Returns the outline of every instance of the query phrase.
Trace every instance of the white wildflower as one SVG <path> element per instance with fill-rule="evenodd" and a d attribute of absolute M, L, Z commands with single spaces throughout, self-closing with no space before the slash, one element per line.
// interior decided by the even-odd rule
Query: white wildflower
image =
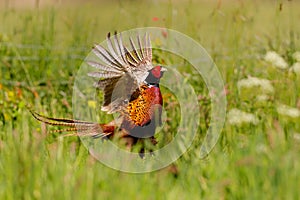
<path fill-rule="evenodd" d="M 298 63 L 294 63 L 290 69 L 290 71 L 296 73 L 294 74 L 300 75 L 300 62 L 296 62 Z"/>
<path fill-rule="evenodd" d="M 268 51 L 270 52 L 267 52 L 264 58 L 266 61 L 272 63 L 273 65 L 274 66 L 280 69 L 285 69 L 289 66 L 288 65 L 286 62 L 280 55 L 273 51 Z"/>
<path fill-rule="evenodd" d="M 298 62 L 300 62 L 300 51 L 298 51 L 293 54 L 293 58 Z"/>
<path fill-rule="evenodd" d="M 274 93 L 274 89 L 270 81 L 266 79 L 262 79 L 255 77 L 248 77 L 247 79 L 243 79 L 239 81 L 238 81 L 237 85 L 238 85 L 239 92 L 244 89 L 255 89 L 259 88 L 261 89 L 261 93 L 265 93 L 270 94 Z"/>
<path fill-rule="evenodd" d="M 234 108 L 235 109 L 231 109 L 228 113 L 228 122 L 233 125 L 251 124 L 257 125 L 258 121 L 257 117 L 253 114 L 242 111 L 238 109 Z"/>
<path fill-rule="evenodd" d="M 281 104 L 277 107 L 277 112 L 281 115 L 286 116 L 292 118 L 296 118 L 300 117 L 300 110 L 296 108 Z"/>
<path fill-rule="evenodd" d="M 300 141 L 300 133 L 294 133 L 293 136 L 294 139 L 298 141 Z"/>

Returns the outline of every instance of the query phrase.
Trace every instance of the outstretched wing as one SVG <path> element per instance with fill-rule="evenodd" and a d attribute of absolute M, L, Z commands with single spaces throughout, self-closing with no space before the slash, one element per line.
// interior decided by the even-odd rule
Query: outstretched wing
<path fill-rule="evenodd" d="M 111 113 L 119 111 L 127 105 L 133 92 L 136 91 L 146 78 L 153 67 L 152 62 L 152 51 L 150 38 L 147 32 L 142 40 L 138 34 L 136 39 L 137 43 L 137 47 L 131 37 L 129 38 L 130 50 L 123 44 L 121 33 L 120 35 L 115 34 L 112 39 L 109 32 L 107 39 L 107 49 L 100 45 L 96 45 L 93 50 L 95 54 L 102 62 L 88 61 L 89 65 L 97 69 L 97 71 L 89 73 L 88 76 L 99 78 L 95 85 L 99 89 L 103 90 L 104 94 L 104 102 L 101 110 Z"/>

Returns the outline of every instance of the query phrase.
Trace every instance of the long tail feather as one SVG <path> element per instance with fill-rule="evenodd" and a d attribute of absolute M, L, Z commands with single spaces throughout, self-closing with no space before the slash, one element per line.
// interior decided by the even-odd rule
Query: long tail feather
<path fill-rule="evenodd" d="M 71 119 L 59 118 L 55 118 L 44 116 L 30 109 L 29 110 L 34 118 L 39 121 L 49 125 L 56 126 L 70 127 L 70 128 L 51 131 L 53 133 L 73 132 L 77 132 L 75 133 L 64 134 L 64 136 L 90 136 L 96 138 L 102 138 L 110 135 L 114 133 L 115 127 L 114 125 L 108 125 L 91 122 L 84 121 Z"/>

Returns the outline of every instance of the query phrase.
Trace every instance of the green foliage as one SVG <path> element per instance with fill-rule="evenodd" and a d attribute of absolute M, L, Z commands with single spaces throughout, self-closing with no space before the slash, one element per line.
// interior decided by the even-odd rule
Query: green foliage
<path fill-rule="evenodd" d="M 260 2 L 246 1 L 214 1 L 205 3 L 189 1 L 143 2 L 120 1 L 115 3 L 87 4 L 76 6 L 62 6 L 37 9 L 2 9 L 0 13 L 0 144 L 0 199 L 122 199 L 126 198 L 131 199 L 297 199 L 300 195 L 300 164 L 299 160 L 300 146 L 300 119 L 278 112 L 278 105 L 284 104 L 300 109 L 299 75 L 291 73 L 289 69 L 280 70 L 273 67 L 263 59 L 267 51 L 275 51 L 283 57 L 290 67 L 297 62 L 293 56 L 295 51 L 300 50 L 300 33 L 298 9 L 300 5 L 298 1 L 280 1 L 282 5 L 269 1 Z M 182 68 L 186 81 L 193 85 L 197 93 L 201 107 L 200 131 L 187 153 L 175 162 L 180 173 L 176 177 L 166 169 L 144 174 L 129 174 L 116 171 L 96 161 L 88 152 L 77 137 L 58 137 L 47 132 L 46 127 L 33 119 L 25 106 L 33 105 L 35 110 L 44 114 L 57 117 L 72 117 L 72 94 L 74 78 L 82 61 L 94 44 L 103 40 L 107 32 L 120 31 L 142 26 L 155 26 L 175 29 L 192 37 L 206 48 L 218 67 L 226 83 L 228 110 L 236 108 L 252 114 L 258 119 L 258 123 L 239 126 L 226 123 L 218 143 L 208 157 L 203 160 L 199 159 L 199 144 L 209 124 L 210 110 L 210 101 L 207 89 L 201 78 L 196 76 L 191 67 Z M 270 98 L 260 102 L 253 98 L 255 91 L 243 92 L 242 97 L 236 83 L 249 76 L 257 77 L 270 80 L 274 90 Z M 166 115 L 170 125 L 163 130 L 172 133 L 178 125 L 180 119 L 176 97 L 171 95 L 165 103 L 166 108 L 177 111 Z M 154 58 L 159 62 L 172 63 L 176 60 L 161 58 L 161 52 L 157 51 Z M 157 137 L 162 141 L 169 142 L 172 138 L 172 134 Z M 167 97 L 169 90 L 163 89 Z M 189 66 L 184 61 L 180 61 L 185 66 Z"/>

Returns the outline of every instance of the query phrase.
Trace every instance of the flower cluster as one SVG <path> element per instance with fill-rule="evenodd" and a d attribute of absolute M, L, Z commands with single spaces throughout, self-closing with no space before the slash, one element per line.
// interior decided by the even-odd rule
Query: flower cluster
<path fill-rule="evenodd" d="M 277 106 L 277 111 L 279 115 L 280 113 L 280 115 L 292 118 L 299 118 L 300 116 L 300 110 L 296 108 L 281 104 Z"/>
<path fill-rule="evenodd" d="M 288 67 L 288 65 L 286 61 L 277 53 L 273 51 L 268 51 L 270 52 L 267 52 L 264 58 L 267 62 L 269 62 L 274 66 L 280 69 L 287 69 Z"/>
<path fill-rule="evenodd" d="M 288 68 L 288 64 L 287 63 L 282 56 L 281 56 L 277 53 L 273 51 L 268 51 L 270 52 L 267 52 L 264 58 L 264 60 L 272 64 L 272 66 L 277 67 L 275 68 L 281 69 L 283 70 Z M 294 52 L 292 56 L 295 63 L 291 66 L 289 71 L 294 73 L 298 75 L 300 75 L 300 51 Z"/>
<path fill-rule="evenodd" d="M 249 89 L 253 88 L 258 89 L 258 88 L 260 89 L 262 93 L 272 94 L 274 93 L 274 89 L 270 81 L 266 79 L 262 79 L 255 77 L 248 77 L 248 78 L 240 80 L 237 84 L 239 91 L 241 91 L 243 89 Z"/>
<path fill-rule="evenodd" d="M 297 61 L 295 62 L 300 62 L 300 52 L 298 52 L 300 51 L 296 52 L 293 54 L 293 58 Z"/>
<path fill-rule="evenodd" d="M 237 85 L 240 98 L 243 100 L 243 99 L 261 101 L 265 101 L 269 99 L 274 93 L 274 88 L 269 80 L 255 77 L 248 77 L 248 78 L 238 81 Z"/>
<path fill-rule="evenodd" d="M 275 89 L 271 81 L 267 79 L 249 76 L 249 77 L 242 79 L 238 81 L 237 86 L 239 97 L 241 101 L 249 102 L 253 105 L 263 106 L 268 106 L 269 100 L 275 100 Z M 264 60 L 272 64 L 272 66 L 282 70 L 289 68 L 288 72 L 292 72 L 298 76 L 300 73 L 300 51 L 293 54 L 293 64 L 289 67 L 288 63 L 284 59 L 284 58 L 277 53 L 273 51 L 268 51 L 264 57 Z M 255 114 L 250 113 L 240 110 L 236 108 L 232 108 L 228 113 L 228 121 L 230 125 L 240 126 L 245 124 L 249 124 L 258 125 L 259 120 Z M 291 107 L 287 105 L 277 104 L 276 110 L 278 114 L 283 119 L 288 119 L 293 121 L 294 119 L 298 120 L 300 117 L 300 110 L 295 107 Z"/>
<path fill-rule="evenodd" d="M 235 109 L 231 109 L 228 113 L 228 121 L 231 125 L 235 125 L 239 126 L 243 124 L 252 124 L 256 125 L 258 122 L 259 121 L 257 117 L 253 114 L 242 111 L 238 109 L 234 108 Z"/>
<path fill-rule="evenodd" d="M 290 71 L 296 73 L 294 74 L 300 75 L 300 62 L 295 62 L 297 63 L 294 63 L 291 67 Z"/>

